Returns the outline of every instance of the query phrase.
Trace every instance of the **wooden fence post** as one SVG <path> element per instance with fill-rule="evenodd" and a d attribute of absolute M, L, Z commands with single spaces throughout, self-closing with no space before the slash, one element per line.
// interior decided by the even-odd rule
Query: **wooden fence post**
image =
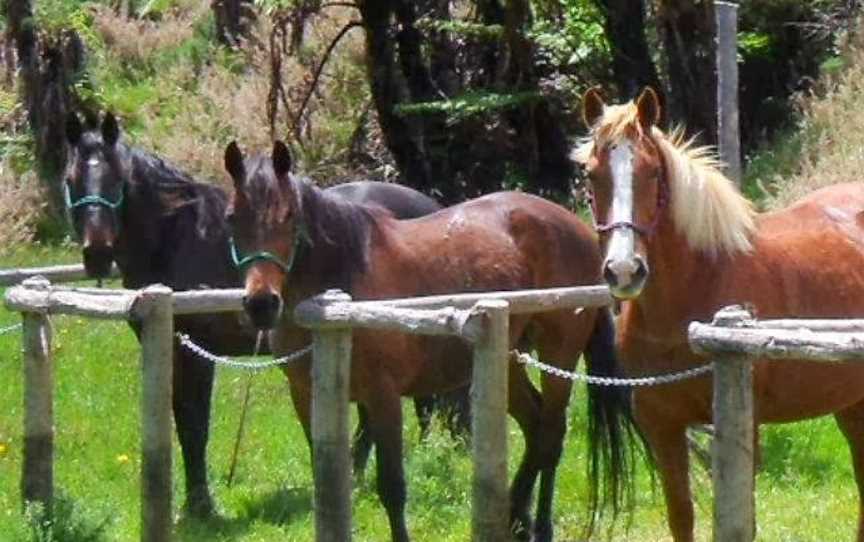
<path fill-rule="evenodd" d="M 718 150 L 721 160 L 725 165 L 725 175 L 740 185 L 742 173 L 740 154 L 740 141 L 737 50 L 737 17 L 738 3 L 718 0 L 715 4 L 717 35 L 716 60 L 717 77 L 718 135 Z"/>
<path fill-rule="evenodd" d="M 35 312 L 26 312 L 22 314 L 23 328 L 22 338 L 24 354 L 23 370 L 24 374 L 24 433 L 21 490 L 24 508 L 31 502 L 40 502 L 44 507 L 43 513 L 50 517 L 52 509 L 53 493 L 54 422 L 53 411 L 53 395 L 54 387 L 53 366 L 51 356 L 51 329 L 47 314 Z M 39 277 L 24 281 L 23 286 L 49 289 L 50 283 L 46 279 Z"/>
<path fill-rule="evenodd" d="M 141 293 L 140 303 L 143 310 L 136 316 L 143 317 L 141 338 L 142 352 L 141 437 L 142 460 L 141 475 L 141 517 L 142 521 L 141 540 L 145 542 L 164 542 L 170 540 L 172 527 L 172 385 L 174 338 L 172 289 L 161 285 L 146 287 Z"/>
<path fill-rule="evenodd" d="M 352 332 L 350 327 L 324 327 L 313 329 L 312 397 L 311 418 L 314 481 L 315 541 L 320 542 L 347 542 L 351 540 L 351 471 L 350 467 L 349 396 Z M 350 295 L 337 290 L 326 292 L 315 299 L 320 303 L 325 304 L 351 301 Z"/>
<path fill-rule="evenodd" d="M 477 542 L 497 542 L 510 539 L 510 528 L 507 462 L 507 431 L 509 340 L 509 303 L 502 300 L 479 301 L 474 308 L 485 321 L 484 329 L 474 346 L 474 358 L 471 390 L 472 412 L 473 483 L 472 500 L 472 541 Z"/>
<path fill-rule="evenodd" d="M 753 478 L 754 472 L 753 452 L 754 436 L 752 362 L 747 356 L 730 355 L 717 359 L 714 364 L 714 394 L 713 398 L 714 436 L 712 471 L 714 489 L 714 541 L 719 542 L 747 542 L 753 540 L 755 527 Z"/>

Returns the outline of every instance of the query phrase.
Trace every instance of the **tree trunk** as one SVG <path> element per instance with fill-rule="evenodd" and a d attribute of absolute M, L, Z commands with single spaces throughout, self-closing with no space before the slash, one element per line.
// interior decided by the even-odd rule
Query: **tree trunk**
<path fill-rule="evenodd" d="M 61 189 L 61 178 L 66 166 L 65 120 L 68 112 L 76 106 L 77 100 L 72 90 L 73 84 L 85 65 L 85 51 L 83 42 L 73 30 L 66 30 L 55 36 L 38 36 L 34 23 L 32 6 L 29 0 L 7 0 L 7 21 L 10 35 L 15 42 L 20 70 L 22 99 L 27 111 L 29 124 L 34 137 L 35 153 L 40 179 L 50 196 L 50 211 L 57 217 L 62 217 L 64 202 Z"/>
<path fill-rule="evenodd" d="M 690 134 L 698 134 L 703 144 L 716 144 L 716 83 L 714 38 L 716 34 L 713 9 L 713 3 L 706 0 L 665 0 L 658 11 L 658 18 L 666 53 L 669 82 L 668 97 L 669 113 L 672 120 L 683 123 Z"/>
<path fill-rule="evenodd" d="M 621 100 L 634 99 L 646 85 L 663 94 L 664 94 L 648 45 L 645 32 L 645 7 L 644 0 L 594 0 L 604 15 L 605 32 L 610 45 L 612 57 L 612 67 Z"/>
<path fill-rule="evenodd" d="M 252 23 L 255 18 L 252 0 L 212 0 L 211 7 L 214 13 L 217 39 L 223 44 L 232 47 L 239 47 L 244 39 L 248 38 Z"/>
<path fill-rule="evenodd" d="M 528 0 L 510 1 L 505 9 L 498 0 L 477 1 L 476 22 L 485 25 L 499 25 L 505 29 L 500 39 L 482 39 L 420 25 L 419 16 L 437 21 L 450 21 L 450 1 L 444 0 L 374 2 L 369 0 L 359 3 L 366 35 L 367 61 L 372 93 L 385 141 L 402 173 L 404 183 L 422 190 L 432 191 L 446 203 L 454 203 L 514 183 L 533 191 L 566 193 L 572 167 L 567 157 L 568 144 L 552 106 L 544 99 L 526 101 L 508 108 L 494 109 L 455 119 L 440 111 L 399 116 L 396 111 L 399 105 L 447 100 L 473 93 L 511 94 L 538 91 L 538 77 L 534 70 L 533 43 L 524 36 L 531 23 L 531 12 Z"/>

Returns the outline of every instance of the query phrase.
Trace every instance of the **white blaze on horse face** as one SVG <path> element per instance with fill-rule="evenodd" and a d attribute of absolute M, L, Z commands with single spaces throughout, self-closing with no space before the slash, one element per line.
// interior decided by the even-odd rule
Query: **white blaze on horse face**
<path fill-rule="evenodd" d="M 633 161 L 633 153 L 632 144 L 627 138 L 613 145 L 610 154 L 610 163 L 612 174 L 613 190 L 611 211 L 609 219 L 609 224 L 633 224 L 634 216 Z M 628 227 L 618 227 L 611 231 L 606 260 L 606 266 L 616 277 L 618 284 L 625 287 L 631 283 L 633 275 L 638 267 L 635 256 L 635 233 L 633 229 Z"/>

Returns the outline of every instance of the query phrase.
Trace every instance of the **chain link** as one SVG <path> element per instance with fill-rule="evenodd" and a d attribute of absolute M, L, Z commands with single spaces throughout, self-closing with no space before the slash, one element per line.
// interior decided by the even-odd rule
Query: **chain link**
<path fill-rule="evenodd" d="M 533 366 L 544 372 L 558 377 L 575 381 L 582 381 L 592 385 L 609 386 L 628 386 L 635 387 L 668 384 L 696 377 L 709 372 L 713 371 L 713 363 L 707 364 L 675 373 L 646 377 L 626 378 L 603 377 L 578 373 L 564 370 L 541 362 L 527 353 L 513 351 L 517 362 L 529 366 Z"/>
<path fill-rule="evenodd" d="M 176 335 L 183 346 L 200 357 L 217 365 L 228 367 L 253 371 L 259 371 L 289 364 L 297 360 L 312 351 L 312 346 L 310 345 L 298 351 L 279 358 L 267 361 L 257 362 L 241 362 L 227 357 L 215 355 L 193 342 L 188 335 L 178 332 Z"/>
<path fill-rule="evenodd" d="M 17 323 L 15 324 L 9 325 L 4 327 L 0 327 L 0 335 L 1 335 L 14 331 L 23 327 L 23 323 Z"/>

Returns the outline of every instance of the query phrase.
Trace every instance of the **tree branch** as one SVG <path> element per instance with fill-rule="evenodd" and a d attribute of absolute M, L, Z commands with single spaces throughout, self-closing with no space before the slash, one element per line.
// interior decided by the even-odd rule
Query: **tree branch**
<path fill-rule="evenodd" d="M 295 135 L 299 142 L 301 136 L 299 128 L 300 121 L 311 97 L 315 90 L 324 68 L 335 48 L 344 36 L 352 29 L 363 25 L 360 21 L 355 20 L 346 24 L 335 37 L 328 46 L 320 62 L 316 68 L 314 75 L 301 104 L 293 119 Z"/>

